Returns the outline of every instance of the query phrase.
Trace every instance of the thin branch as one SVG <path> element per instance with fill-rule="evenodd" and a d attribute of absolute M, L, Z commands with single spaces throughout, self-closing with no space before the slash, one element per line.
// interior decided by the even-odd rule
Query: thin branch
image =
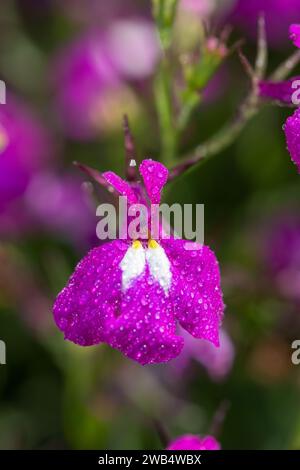
<path fill-rule="evenodd" d="M 169 177 L 169 181 L 171 181 L 201 161 L 220 152 L 231 145 L 236 139 L 243 129 L 248 121 L 257 113 L 260 105 L 255 89 L 253 89 L 247 98 L 234 119 L 222 128 L 212 137 L 205 142 L 194 149 L 191 153 L 187 155 L 183 161 L 170 170 Z"/>
<path fill-rule="evenodd" d="M 135 145 L 132 133 L 130 128 L 128 116 L 125 114 L 123 117 L 124 144 L 125 150 L 125 173 L 127 181 L 136 181 L 137 177 L 136 168 L 135 162 L 137 157 Z"/>
<path fill-rule="evenodd" d="M 245 55 L 243 53 L 241 49 L 239 49 L 238 53 L 240 61 L 246 73 L 250 78 L 253 83 L 255 76 L 255 72 L 252 66 Z"/>
<path fill-rule="evenodd" d="M 113 195 L 118 197 L 119 195 L 115 190 L 107 181 L 98 170 L 95 169 L 88 166 L 75 161 L 74 160 L 73 164 L 92 179 L 93 180 L 95 181 L 107 190 Z"/>
<path fill-rule="evenodd" d="M 222 430 L 223 425 L 228 412 L 231 404 L 228 400 L 224 400 L 220 405 L 216 411 L 215 416 L 214 414 L 209 432 L 209 434 L 210 434 L 217 438 L 219 437 Z"/>
<path fill-rule="evenodd" d="M 233 30 L 233 29 L 232 25 L 226 24 L 228 25 L 225 25 L 220 34 L 220 40 L 222 43 L 226 43 L 228 42 Z"/>
<path fill-rule="evenodd" d="M 161 442 L 163 448 L 166 448 L 170 442 L 171 440 L 171 439 L 166 429 L 160 420 L 156 419 L 154 419 L 153 422 L 154 427 L 158 435 Z"/>
<path fill-rule="evenodd" d="M 201 21 L 202 26 L 204 35 L 204 37 L 208 37 L 211 33 L 211 23 L 209 19 L 210 18 L 203 18 Z"/>
<path fill-rule="evenodd" d="M 205 159 L 219 153 L 229 147 L 235 141 L 247 124 L 260 110 L 264 103 L 260 100 L 257 84 L 259 80 L 257 74 L 264 78 L 261 74 L 266 68 L 266 64 L 262 63 L 262 60 L 267 61 L 267 55 L 264 50 L 266 46 L 264 40 L 265 36 L 264 31 L 264 21 L 260 19 L 260 45 L 258 48 L 258 56 L 256 60 L 256 68 L 254 72 L 254 84 L 248 96 L 240 108 L 236 116 L 213 136 L 205 142 L 196 147 L 193 151 L 186 155 L 182 161 L 170 170 L 169 182 Z M 300 51 L 298 50 L 290 56 L 287 60 L 282 63 L 268 79 L 273 81 L 284 80 L 300 62 Z M 252 66 L 250 70 L 243 56 L 242 60 L 247 68 L 247 73 L 252 73 Z"/>
<path fill-rule="evenodd" d="M 243 45 L 244 45 L 245 41 L 242 37 L 241 39 L 236 40 L 229 48 L 227 53 L 227 57 L 234 54 L 235 52 L 240 50 Z"/>
<path fill-rule="evenodd" d="M 262 79 L 265 75 L 267 67 L 268 59 L 268 49 L 266 33 L 266 29 L 265 18 L 264 14 L 260 14 L 258 21 L 258 38 L 257 55 L 256 59 L 255 68 L 256 75 L 258 80 Z"/>
<path fill-rule="evenodd" d="M 273 72 L 269 78 L 270 80 L 275 81 L 280 81 L 285 79 L 300 62 L 300 50 L 298 50 L 295 52 L 287 59 Z"/>
<path fill-rule="evenodd" d="M 170 170 L 169 177 L 169 181 L 173 180 L 177 177 L 205 159 L 218 153 L 228 147 L 233 143 L 244 127 L 248 119 L 242 119 L 238 118 L 227 126 L 220 130 L 214 137 L 209 140 L 204 144 L 198 146 L 191 154 L 187 155 L 183 162 L 179 164 Z"/>

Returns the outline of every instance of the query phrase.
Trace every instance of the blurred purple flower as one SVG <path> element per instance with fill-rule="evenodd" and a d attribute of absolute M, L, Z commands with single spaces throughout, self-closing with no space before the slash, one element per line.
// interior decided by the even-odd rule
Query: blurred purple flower
<path fill-rule="evenodd" d="M 270 82 L 261 82 L 260 89 L 261 96 L 269 98 L 276 99 L 284 104 L 300 105 L 300 77 L 295 77 L 283 82 L 274 83 Z M 300 109 L 297 109 L 292 116 L 288 117 L 283 127 L 285 134 L 288 149 L 292 160 L 297 167 L 299 174 L 300 172 Z M 292 38 L 297 46 L 300 40 L 300 25 L 293 24 L 290 28 L 290 32 L 291 40 Z"/>
<path fill-rule="evenodd" d="M 205 36 L 205 24 L 214 23 L 218 23 L 225 15 L 232 0 L 226 0 L 225 2 L 221 0 L 179 0 L 177 13 L 174 30 L 174 43 L 177 50 L 181 54 L 189 53 L 199 50 L 199 44 L 203 43 L 203 40 Z M 209 27 L 211 35 L 213 35 L 213 30 Z"/>
<path fill-rule="evenodd" d="M 8 204 L 23 194 L 33 174 L 38 170 L 46 166 L 51 154 L 52 144 L 49 137 L 37 118 L 28 110 L 24 104 L 9 94 L 7 97 L 7 103 L 0 106 L 0 214 L 6 210 Z"/>
<path fill-rule="evenodd" d="M 124 18 L 131 16 L 146 18 L 151 19 L 151 7 L 150 2 L 144 2 L 133 0 L 111 0 L 107 1 L 91 0 L 65 0 L 62 2 L 59 0 L 52 0 L 58 4 L 60 8 L 64 10 L 65 14 L 74 21 L 82 23 L 89 26 L 94 25 L 97 27 L 106 28 L 108 24 L 117 19 Z"/>
<path fill-rule="evenodd" d="M 54 63 L 54 84 L 58 108 L 60 112 L 62 123 L 71 137 L 80 138 L 93 138 L 100 132 L 115 125 L 119 126 L 120 120 L 125 108 L 131 114 L 135 114 L 138 106 L 136 98 L 128 86 L 128 80 L 146 79 L 152 74 L 159 58 L 159 45 L 152 23 L 142 20 L 120 20 L 111 24 L 105 32 L 92 31 L 85 34 L 61 51 Z"/>
<path fill-rule="evenodd" d="M 50 171 L 47 171 L 36 175 L 32 180 L 30 185 L 26 193 L 26 208 L 35 225 L 47 230 L 49 232 L 63 236 L 77 244 L 89 246 L 96 240 L 95 225 L 96 227 L 96 212 L 88 193 L 82 187 L 83 183 L 82 180 L 72 175 L 58 175 Z"/>
<path fill-rule="evenodd" d="M 296 47 L 300 48 L 300 24 L 292 24 L 290 27 L 289 31 L 290 33 L 290 37 Z"/>
<path fill-rule="evenodd" d="M 210 377 L 215 381 L 221 381 L 227 376 L 231 369 L 233 364 L 235 353 L 234 346 L 231 339 L 224 329 L 220 329 L 220 344 L 219 348 L 215 348 L 210 342 L 203 340 L 197 340 L 182 329 L 180 332 L 184 339 L 184 347 L 180 356 L 170 363 L 170 368 L 176 375 L 184 373 L 192 360 L 194 360 L 201 364 L 207 371 Z"/>
<path fill-rule="evenodd" d="M 297 167 L 299 174 L 300 172 L 300 108 L 298 108 L 292 116 L 288 117 L 284 126 L 284 130 L 286 138 L 287 146 L 292 160 Z"/>
<path fill-rule="evenodd" d="M 97 110 L 101 105 L 101 100 L 108 89 L 119 88 L 119 78 L 117 72 L 110 59 L 106 44 L 101 35 L 94 33 L 90 33 L 73 43 L 60 52 L 54 64 L 54 76 L 57 102 L 61 117 L 62 122 L 71 136 L 84 138 L 93 136 L 102 124 L 95 122 L 97 115 Z"/>
<path fill-rule="evenodd" d="M 203 91 L 203 104 L 209 105 L 215 102 L 223 97 L 228 87 L 230 82 L 229 71 L 227 66 L 224 62 L 220 67 L 215 73 L 209 81 L 207 85 Z"/>
<path fill-rule="evenodd" d="M 257 32 L 257 21 L 260 13 L 264 13 L 266 20 L 267 37 L 270 44 L 275 47 L 287 46 L 288 33 L 290 24 L 297 22 L 300 22 L 300 15 L 299 0 L 237 0 L 234 6 L 229 19 L 232 23 L 238 26 L 255 40 Z"/>
<path fill-rule="evenodd" d="M 65 333 L 65 338 L 83 346 L 87 346 L 105 342 L 130 358 L 142 364 L 166 362 L 180 354 L 183 346 L 183 338 L 175 333 L 177 322 L 194 337 L 211 341 L 215 346 L 219 346 L 219 329 L 224 307 L 220 285 L 220 276 L 218 263 L 213 252 L 206 246 L 201 246 L 179 239 L 138 240 L 132 241 L 128 236 L 128 240 L 115 240 L 92 250 L 77 266 L 67 285 L 59 294 L 54 304 L 54 317 L 58 327 Z M 160 163 L 145 159 L 140 166 L 140 173 L 144 183 L 128 183 L 112 172 L 106 172 L 102 176 L 120 194 L 127 196 L 129 204 L 144 203 L 144 194 L 147 194 L 151 204 L 159 204 L 161 191 L 168 179 L 168 170 Z M 151 217 L 151 211 L 148 207 L 148 223 Z"/>
<path fill-rule="evenodd" d="M 68 238 L 77 243 L 83 243 L 89 247 L 95 235 L 95 212 L 81 190 L 78 178 L 74 179 L 70 176 L 58 176 L 53 173 L 55 148 L 53 142 L 45 129 L 34 115 L 16 98 L 8 94 L 6 105 L 0 105 L 0 234 L 2 238 L 22 236 L 45 228 Z"/>
<path fill-rule="evenodd" d="M 281 294 L 291 299 L 300 301 L 300 218 L 299 214 L 286 214 L 285 210 L 283 213 L 278 215 L 268 224 L 268 228 L 266 232 L 266 240 L 264 248 L 265 252 L 266 262 L 268 269 L 275 281 Z"/>
<path fill-rule="evenodd" d="M 174 440 L 168 445 L 167 450 L 220 450 L 221 448 L 219 442 L 215 438 L 211 436 L 207 436 L 202 438 L 200 436 L 189 434 L 178 437 Z"/>
<path fill-rule="evenodd" d="M 216 6 L 216 2 L 213 0 L 180 0 L 179 5 L 180 9 L 199 15 L 202 18 L 208 17 L 214 10 Z"/>
<path fill-rule="evenodd" d="M 54 145 L 49 135 L 36 116 L 28 109 L 26 105 L 17 98 L 8 93 L 6 100 L 6 104 L 0 105 L 0 234 L 1 238 L 20 236 L 31 229 L 31 222 L 23 205 L 23 196 L 35 173 L 48 166 L 54 152 Z"/>
<path fill-rule="evenodd" d="M 295 87 L 296 82 L 300 83 L 300 76 L 296 76 L 289 79 L 285 81 L 276 82 L 268 81 L 261 81 L 259 84 L 259 88 L 260 96 L 263 98 L 277 101 L 285 105 L 290 105 L 294 104 L 293 101 L 293 96 L 299 87 L 299 85 Z"/>
<path fill-rule="evenodd" d="M 5 240 L 10 239 L 16 239 L 22 237 L 26 234 L 31 232 L 33 226 L 32 221 L 24 208 L 23 201 L 22 199 L 18 199 L 10 202 L 1 208 L 0 213 L 0 238 Z"/>
<path fill-rule="evenodd" d="M 145 79 L 153 73 L 158 61 L 160 54 L 160 47 L 157 35 L 153 25 L 150 21 L 131 19 L 126 19 L 113 22 L 107 33 L 107 38 L 111 59 L 118 72 L 122 77 L 130 79 Z"/>

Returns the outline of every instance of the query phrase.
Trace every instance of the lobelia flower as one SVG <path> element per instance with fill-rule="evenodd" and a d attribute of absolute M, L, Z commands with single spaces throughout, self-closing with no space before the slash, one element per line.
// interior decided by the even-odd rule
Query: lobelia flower
<path fill-rule="evenodd" d="M 88 194 L 84 191 L 82 179 L 70 174 L 66 175 L 58 175 L 52 170 L 41 172 L 34 176 L 26 192 L 24 199 L 27 212 L 29 217 L 31 217 L 35 227 L 42 228 L 71 241 L 80 246 L 88 247 L 95 246 L 96 237 L 95 232 L 95 226 L 96 220 L 95 213 L 95 209 L 91 199 Z"/>
<path fill-rule="evenodd" d="M 189 434 L 178 437 L 172 441 L 167 448 L 167 450 L 219 450 L 221 449 L 220 445 L 216 439 L 212 436 L 208 436 L 201 438 L 200 436 Z"/>
<path fill-rule="evenodd" d="M 228 5 L 232 0 L 220 0 L 179 0 L 178 7 L 174 29 L 174 37 L 173 41 L 176 48 L 180 54 L 191 53 L 196 50 L 199 50 L 199 44 L 201 44 L 206 35 L 206 28 L 203 26 L 212 22 L 216 23 L 223 17 L 224 13 L 228 9 Z"/>
<path fill-rule="evenodd" d="M 292 160 L 297 167 L 299 174 L 300 172 L 300 109 L 297 109 L 292 116 L 287 119 L 283 127 L 285 133 L 287 145 Z M 295 45 L 299 47 L 300 35 L 300 25 L 294 25 L 296 24 L 290 26 L 290 38 L 294 41 Z M 293 100 L 294 104 L 300 104 L 299 89 L 299 82 L 298 85 L 298 90 L 296 90 L 295 100 Z"/>
<path fill-rule="evenodd" d="M 288 213 L 285 207 L 284 210 L 275 216 L 273 220 L 269 221 L 267 230 L 266 231 L 264 247 L 265 262 L 271 276 L 274 280 L 280 293 L 287 298 L 297 301 L 300 301 L 300 219 L 299 214 L 292 212 Z"/>
<path fill-rule="evenodd" d="M 184 343 L 183 338 L 176 332 L 177 322 L 195 338 L 205 339 L 219 347 L 219 328 L 224 308 L 221 289 L 218 263 L 213 252 L 206 246 L 174 238 L 153 240 L 150 235 L 148 241 L 127 239 L 109 242 L 92 250 L 77 266 L 67 285 L 57 297 L 54 307 L 54 318 L 59 328 L 64 332 L 65 338 L 83 346 L 87 346 L 105 342 L 128 357 L 142 364 L 166 362 L 180 354 Z M 142 202 L 148 197 L 151 204 L 159 204 L 161 191 L 168 178 L 168 170 L 161 163 L 150 160 L 144 160 L 139 167 L 143 183 L 128 183 L 112 172 L 103 173 L 103 178 L 120 194 L 127 197 L 129 205 Z M 148 222 L 151 213 L 148 208 Z"/>
<path fill-rule="evenodd" d="M 300 24 L 292 24 L 290 27 L 289 31 L 290 33 L 290 38 L 293 42 L 296 47 L 300 48 Z"/>
<path fill-rule="evenodd" d="M 262 98 L 276 101 L 281 104 L 289 106 L 295 104 L 298 99 L 300 105 L 300 91 L 299 93 L 300 85 L 300 76 L 296 76 L 284 81 L 275 82 L 266 80 L 259 82 L 259 93 Z"/>
<path fill-rule="evenodd" d="M 279 48 L 286 45 L 287 41 L 287 34 L 290 24 L 294 22 L 300 21 L 300 15 L 299 0 L 236 0 L 229 19 L 232 23 L 238 26 L 252 38 L 255 39 L 257 30 L 257 21 L 259 14 L 264 13 L 266 21 L 266 26 L 268 41 L 273 47 Z"/>
<path fill-rule="evenodd" d="M 152 75 L 160 57 L 160 47 L 157 35 L 154 26 L 150 21 L 139 19 L 126 19 L 121 19 L 112 23 L 107 33 L 107 40 L 112 62 L 123 79 L 135 80 L 144 79 Z"/>
<path fill-rule="evenodd" d="M 55 174 L 51 157 L 55 152 L 55 147 L 47 131 L 27 107 L 16 97 L 8 93 L 6 105 L 0 105 L 0 237 L 4 239 L 23 236 L 45 228 L 74 241 L 77 245 L 92 246 L 94 235 L 95 215 L 91 205 L 80 189 L 81 182 L 79 179 Z M 78 228 L 78 220 L 83 221 Z"/>
<path fill-rule="evenodd" d="M 230 337 L 226 331 L 222 328 L 220 331 L 220 347 L 216 348 L 209 342 L 202 340 L 197 340 L 183 330 L 181 333 L 184 339 L 185 344 L 182 352 L 179 357 L 174 360 L 170 365 L 177 376 L 183 374 L 189 365 L 191 360 L 194 360 L 201 364 L 207 371 L 212 380 L 217 381 L 215 382 L 222 381 L 229 373 L 233 364 L 235 353 L 234 346 Z"/>
<path fill-rule="evenodd" d="M 190 13 L 199 15 L 202 18 L 206 18 L 211 15 L 216 7 L 216 1 L 214 0 L 180 0 L 179 3 L 179 8 L 186 11 L 190 12 Z"/>
<path fill-rule="evenodd" d="M 159 59 L 159 46 L 153 24 L 144 20 L 119 20 L 112 23 L 105 32 L 97 30 L 89 31 L 62 50 L 58 55 L 53 65 L 53 80 L 55 91 L 56 103 L 64 130 L 73 138 L 80 139 L 88 139 L 96 137 L 99 133 L 114 130 L 119 124 L 121 117 L 120 109 L 123 109 L 125 104 L 131 115 L 136 116 L 139 112 L 139 102 L 129 86 L 129 81 L 146 79 L 152 74 Z"/>
<path fill-rule="evenodd" d="M 284 125 L 284 130 L 286 138 L 287 146 L 292 160 L 297 167 L 299 174 L 300 172 L 300 108 L 298 108 L 292 116 L 288 117 Z"/>
<path fill-rule="evenodd" d="M 107 90 L 118 90 L 120 84 L 117 72 L 110 60 L 106 45 L 103 43 L 102 38 L 98 33 L 88 33 L 83 37 L 75 41 L 61 51 L 58 55 L 54 62 L 53 72 L 56 97 L 56 103 L 64 129 L 71 137 L 84 139 L 93 137 L 104 127 L 105 117 L 100 115 L 104 113 L 104 97 Z"/>
<path fill-rule="evenodd" d="M 9 204 L 0 214 L 0 237 L 5 240 L 40 233 L 47 233 L 72 243 L 76 249 L 83 250 L 96 246 L 98 240 L 95 233 L 95 225 L 96 221 L 95 212 L 88 190 L 83 187 L 83 181 L 71 176 L 57 175 L 51 169 L 33 175 L 27 189 L 21 198 Z"/>
<path fill-rule="evenodd" d="M 151 8 L 147 3 L 149 2 L 137 2 L 133 0 L 110 0 L 105 2 L 97 0 L 66 0 L 62 2 L 58 0 L 54 0 L 58 7 L 64 11 L 64 12 L 71 20 L 84 25 L 96 25 L 102 29 L 116 19 L 127 17 L 150 17 Z"/>
<path fill-rule="evenodd" d="M 234 0 L 179 0 L 179 13 L 186 12 L 197 16 L 201 19 L 207 19 L 213 17 L 221 17 L 231 6 Z"/>
<path fill-rule="evenodd" d="M 0 105 L 0 210 L 6 208 L 6 205 L 23 194 L 34 172 L 44 167 L 48 161 L 50 153 L 50 140 L 46 132 L 38 120 L 31 113 L 24 104 L 9 94 L 5 105 Z"/>
<path fill-rule="evenodd" d="M 7 94 L 5 105 L 0 105 L 0 236 L 4 238 L 23 234 L 30 229 L 30 223 L 21 205 L 23 196 L 35 173 L 46 167 L 49 162 L 53 147 L 50 137 L 39 121 L 23 103 L 18 99 L 10 94 Z"/>

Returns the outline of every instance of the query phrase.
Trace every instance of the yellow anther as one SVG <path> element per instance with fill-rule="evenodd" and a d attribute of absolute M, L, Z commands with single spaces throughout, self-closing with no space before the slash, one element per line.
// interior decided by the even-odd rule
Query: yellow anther
<path fill-rule="evenodd" d="M 135 242 L 134 240 L 132 246 L 134 249 L 138 249 L 142 247 L 142 245 L 140 241 L 139 240 L 135 240 Z"/>
<path fill-rule="evenodd" d="M 148 247 L 152 249 L 158 248 L 159 246 L 159 245 L 154 239 L 150 239 L 148 242 Z"/>
<path fill-rule="evenodd" d="M 0 152 L 3 152 L 6 148 L 8 145 L 8 137 L 6 132 L 1 126 L 0 128 Z"/>

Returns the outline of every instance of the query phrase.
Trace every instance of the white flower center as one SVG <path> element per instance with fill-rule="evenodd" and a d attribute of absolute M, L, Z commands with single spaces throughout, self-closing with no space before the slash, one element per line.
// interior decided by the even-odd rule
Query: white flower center
<path fill-rule="evenodd" d="M 120 267 L 122 271 L 122 290 L 125 291 L 129 288 L 131 282 L 143 273 L 145 268 L 146 262 L 145 250 L 144 249 L 140 242 L 136 241 L 132 245 L 127 251 L 125 255 L 120 264 Z"/>
<path fill-rule="evenodd" d="M 164 250 L 158 243 L 153 240 L 151 240 L 148 245 L 148 249 L 146 253 L 146 257 L 150 272 L 154 279 L 157 280 L 160 285 L 164 290 L 165 294 L 168 295 L 169 289 L 171 284 L 171 280 L 172 276 L 170 266 L 170 262 Z"/>
<path fill-rule="evenodd" d="M 144 250 L 142 244 L 138 241 L 133 242 L 132 246 L 128 248 L 126 253 L 120 264 L 120 267 L 122 271 L 122 289 L 124 293 L 130 286 L 134 280 L 144 272 L 147 262 L 151 276 L 156 280 L 163 289 L 166 295 L 168 294 L 171 283 L 172 277 L 170 266 L 170 262 L 163 248 L 154 240 L 150 240 L 148 244 L 148 249 Z"/>

